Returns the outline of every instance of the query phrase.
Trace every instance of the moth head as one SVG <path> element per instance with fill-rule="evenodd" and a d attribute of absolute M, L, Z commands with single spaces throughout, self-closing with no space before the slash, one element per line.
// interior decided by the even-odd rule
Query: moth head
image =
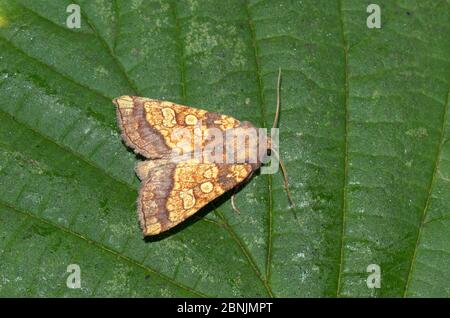
<path fill-rule="evenodd" d="M 265 144 L 265 148 L 264 146 L 260 147 L 262 152 L 261 154 L 260 152 L 260 157 L 263 162 L 266 162 L 274 153 L 274 152 L 272 148 L 272 140 L 270 136 L 268 135 L 266 135 L 260 139 L 263 144 Z"/>
<path fill-rule="evenodd" d="M 267 156 L 271 156 L 272 152 L 272 140 L 270 136 L 268 136 L 266 137 L 267 141 L 267 145 L 266 154 Z"/>

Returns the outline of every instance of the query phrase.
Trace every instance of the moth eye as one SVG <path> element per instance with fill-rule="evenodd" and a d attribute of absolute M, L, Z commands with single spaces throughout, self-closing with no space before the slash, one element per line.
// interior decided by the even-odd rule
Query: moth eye
<path fill-rule="evenodd" d="M 266 153 L 267 151 L 267 156 L 271 156 L 271 152 L 272 152 L 270 148 L 268 149 L 267 149 Z"/>

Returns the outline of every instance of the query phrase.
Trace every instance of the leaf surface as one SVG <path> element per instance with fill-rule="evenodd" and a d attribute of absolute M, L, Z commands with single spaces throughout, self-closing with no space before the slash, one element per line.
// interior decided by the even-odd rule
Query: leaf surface
<path fill-rule="evenodd" d="M 0 1 L 0 296 L 116 296 L 261 297 L 450 296 L 450 124 L 449 115 L 450 48 L 449 1 L 380 1 L 382 29 L 367 28 L 367 3 L 360 1 L 195 1 L 86 1 L 77 1 L 81 8 L 81 29 L 66 28 L 67 6 L 75 1 Z M 277 68 L 283 71 L 280 126 L 281 156 L 286 165 L 296 208 L 290 210 L 281 175 L 257 175 L 237 193 L 236 202 L 242 214 L 234 214 L 227 195 L 165 236 L 143 240 L 136 218 L 136 201 L 139 182 L 133 170 L 137 157 L 122 144 L 111 99 L 126 94 L 162 99 L 226 114 L 269 128 L 275 113 Z M 81 289 L 68 289 L 66 284 L 68 264 L 78 264 L 81 269 Z M 381 289 L 367 288 L 367 265 L 376 264 L 381 267 Z"/>

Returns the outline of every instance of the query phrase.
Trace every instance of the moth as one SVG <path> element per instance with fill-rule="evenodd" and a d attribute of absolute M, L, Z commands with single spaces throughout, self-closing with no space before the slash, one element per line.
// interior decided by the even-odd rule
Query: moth
<path fill-rule="evenodd" d="M 124 143 L 146 159 L 137 163 L 135 171 L 141 182 L 138 200 L 138 214 L 141 227 L 145 236 L 157 235 L 177 225 L 198 211 L 207 204 L 250 178 L 268 156 L 273 154 L 279 157 L 272 144 L 270 136 L 258 136 L 257 159 L 252 161 L 247 160 L 251 151 L 244 147 L 234 149 L 237 157 L 242 157 L 240 161 L 230 163 L 229 160 L 215 160 L 195 155 L 196 149 L 204 150 L 211 146 L 225 153 L 232 142 L 235 146 L 235 138 L 239 135 L 254 129 L 254 125 L 246 121 L 241 122 L 233 117 L 200 109 L 177 104 L 172 102 L 135 96 L 121 96 L 113 100 L 117 110 L 117 118 Z M 211 134 L 210 131 L 220 132 L 213 138 L 206 138 L 197 144 L 191 137 L 183 145 L 176 135 L 177 130 L 194 135 Z M 280 91 L 281 69 L 278 74 L 277 91 L 277 109 L 273 126 L 276 128 L 280 106 Z M 283 172 L 288 198 L 292 202 L 288 189 L 288 181 L 284 166 L 281 160 L 279 162 Z M 233 210 L 237 211 L 234 194 L 230 197 Z M 245 140 L 243 145 L 248 146 L 249 141 Z M 235 134 L 229 134 L 231 130 Z"/>

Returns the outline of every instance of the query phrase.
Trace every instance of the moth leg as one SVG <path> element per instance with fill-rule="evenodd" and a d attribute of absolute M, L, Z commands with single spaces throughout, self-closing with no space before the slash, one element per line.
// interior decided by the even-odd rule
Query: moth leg
<path fill-rule="evenodd" d="M 240 210 L 236 207 L 235 200 L 235 194 L 236 193 L 232 194 L 231 198 L 231 202 L 232 208 L 234 211 L 235 212 L 238 214 L 240 214 Z"/>
<path fill-rule="evenodd" d="M 245 183 L 250 179 L 253 174 L 254 171 L 252 170 L 239 185 L 238 185 L 232 190 L 234 191 L 232 195 L 231 196 L 231 201 L 232 209 L 238 214 L 240 214 L 240 210 L 238 209 L 236 205 L 235 198 L 236 194 L 240 188 Z"/>

